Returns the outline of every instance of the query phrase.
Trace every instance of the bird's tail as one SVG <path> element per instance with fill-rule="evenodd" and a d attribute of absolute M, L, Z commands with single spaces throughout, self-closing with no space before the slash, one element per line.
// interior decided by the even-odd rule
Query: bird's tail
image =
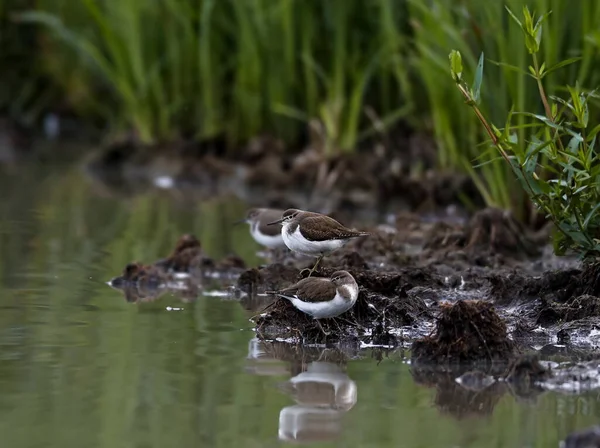
<path fill-rule="evenodd" d="M 281 291 L 265 291 L 265 294 L 270 294 L 275 295 L 279 298 L 282 298 L 287 300 L 289 301 L 293 300 L 288 296 L 284 295 L 283 296 Z"/>

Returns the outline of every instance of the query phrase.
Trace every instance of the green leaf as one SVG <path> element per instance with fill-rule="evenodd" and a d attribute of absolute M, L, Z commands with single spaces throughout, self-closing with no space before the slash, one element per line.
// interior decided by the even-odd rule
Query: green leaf
<path fill-rule="evenodd" d="M 552 10 L 549 11 L 539 17 L 536 23 L 535 28 L 538 28 L 546 19 L 546 18 L 552 14 Z"/>
<path fill-rule="evenodd" d="M 525 4 L 523 7 L 523 14 L 524 18 L 525 30 L 528 33 L 532 34 L 534 29 L 533 23 L 533 19 L 529 10 L 527 6 Z"/>
<path fill-rule="evenodd" d="M 505 6 L 505 8 L 509 14 L 518 25 L 523 29 L 523 26 L 521 22 L 516 16 L 510 9 L 508 6 Z"/>
<path fill-rule="evenodd" d="M 527 112 L 515 112 L 515 114 L 518 114 L 532 117 L 540 121 L 546 125 L 552 128 L 559 130 L 563 130 L 563 126 L 559 124 L 555 123 L 544 115 L 535 114 Z"/>
<path fill-rule="evenodd" d="M 480 91 L 482 82 L 484 62 L 484 53 L 482 52 L 480 56 L 478 64 L 476 69 L 474 81 L 472 87 L 473 97 L 476 103 L 479 103 L 480 97 Z"/>
<path fill-rule="evenodd" d="M 495 61 L 488 59 L 489 62 L 497 66 L 498 66 L 509 69 L 510 70 L 516 72 L 532 77 L 532 75 L 519 67 L 509 64 L 497 61 Z"/>
<path fill-rule="evenodd" d="M 452 50 L 449 55 L 450 64 L 451 72 L 453 79 L 457 82 L 461 80 L 462 76 L 463 67 L 462 62 L 462 58 L 460 52 L 456 50 Z"/>
<path fill-rule="evenodd" d="M 571 138 L 567 146 L 568 150 L 573 154 L 577 154 L 579 148 L 579 144 L 583 141 L 583 139 L 579 133 Z"/>
<path fill-rule="evenodd" d="M 550 94 L 549 98 L 557 102 L 570 109 L 571 110 L 573 110 L 573 108 L 572 104 L 568 101 L 563 99 L 563 98 L 551 95 Z"/>
<path fill-rule="evenodd" d="M 474 165 L 473 164 L 473 168 L 480 168 L 493 163 L 504 160 L 505 159 L 501 156 L 499 156 L 494 158 L 493 158 L 484 162 Z"/>
<path fill-rule="evenodd" d="M 301 110 L 284 104 L 278 103 L 274 103 L 271 108 L 274 113 L 291 118 L 304 122 L 308 122 L 311 118 Z"/>
<path fill-rule="evenodd" d="M 598 133 L 600 130 L 600 124 L 598 124 L 588 133 L 587 138 L 588 142 L 594 139 L 594 138 Z"/>
<path fill-rule="evenodd" d="M 534 136 L 534 141 L 530 143 L 527 150 L 526 155 L 527 158 L 532 157 L 536 155 L 555 141 L 551 140 L 548 140 L 544 142 L 541 141 L 535 137 Z"/>
<path fill-rule="evenodd" d="M 561 68 L 574 63 L 582 59 L 582 57 L 573 57 L 575 58 L 570 58 L 562 61 L 556 64 L 549 68 L 545 71 L 544 76 L 545 76 Z"/>

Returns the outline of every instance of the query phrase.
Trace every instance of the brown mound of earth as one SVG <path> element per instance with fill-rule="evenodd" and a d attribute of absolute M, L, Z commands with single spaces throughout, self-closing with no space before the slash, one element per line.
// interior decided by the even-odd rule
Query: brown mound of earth
<path fill-rule="evenodd" d="M 207 272 L 240 270 L 245 268 L 245 264 L 239 257 L 231 256 L 219 261 L 215 261 L 203 254 L 200 241 L 193 235 L 186 234 L 180 237 L 170 255 L 151 264 L 147 265 L 137 262 L 127 264 L 121 275 L 114 278 L 109 282 L 110 286 L 122 291 L 127 302 L 147 302 L 154 301 L 167 292 L 171 292 L 185 302 L 189 302 L 195 300 L 202 282 L 202 276 Z M 175 274 L 190 274 L 187 278 L 178 280 L 179 284 L 174 288 Z"/>
<path fill-rule="evenodd" d="M 521 258 L 536 256 L 540 255 L 540 248 L 536 239 L 510 212 L 495 208 L 486 208 L 475 213 L 466 226 L 454 226 L 444 223 L 439 223 L 433 228 L 424 249 L 440 250 L 441 249 L 464 250 L 471 255 L 492 254 Z"/>
<path fill-rule="evenodd" d="M 450 363 L 469 362 L 481 360 L 493 361 L 509 359 L 514 351 L 514 344 L 508 338 L 506 325 L 496 312 L 491 303 L 483 301 L 461 300 L 454 304 L 441 304 L 440 313 L 436 320 L 436 325 L 434 334 L 416 341 L 412 344 L 412 358 L 416 361 L 425 361 Z"/>

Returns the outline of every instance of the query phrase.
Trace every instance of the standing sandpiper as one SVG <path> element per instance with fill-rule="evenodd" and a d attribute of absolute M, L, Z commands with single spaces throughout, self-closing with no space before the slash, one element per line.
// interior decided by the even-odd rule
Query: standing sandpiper
<path fill-rule="evenodd" d="M 356 231 L 347 228 L 331 217 L 322 214 L 294 209 L 287 209 L 279 219 L 266 225 L 282 224 L 281 233 L 285 245 L 291 250 L 307 256 L 317 257 L 317 261 L 309 273 L 310 277 L 324 256 L 342 247 L 352 239 L 369 235 L 369 233 Z"/>
<path fill-rule="evenodd" d="M 335 271 L 330 278 L 314 277 L 305 278 L 293 285 L 278 291 L 267 291 L 267 294 L 274 294 L 290 301 L 295 308 L 313 317 L 324 334 L 330 334 L 325 332 L 318 319 L 336 317 L 352 308 L 358 299 L 359 288 L 353 276 L 348 271 Z"/>
<path fill-rule="evenodd" d="M 267 224 L 272 221 L 281 218 L 283 210 L 264 208 L 253 208 L 248 211 L 246 217 L 236 223 L 247 223 L 250 227 L 250 232 L 253 238 L 257 243 L 270 249 L 286 248 L 281 232 L 277 227 L 269 226 Z"/>

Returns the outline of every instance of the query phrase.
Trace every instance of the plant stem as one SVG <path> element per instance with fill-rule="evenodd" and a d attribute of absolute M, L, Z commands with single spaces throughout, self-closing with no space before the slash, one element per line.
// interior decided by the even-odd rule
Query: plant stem
<path fill-rule="evenodd" d="M 490 137 L 495 146 L 496 146 L 505 160 L 510 164 L 510 161 L 508 155 L 503 148 L 498 138 L 477 106 L 476 106 L 474 101 L 467 89 L 461 84 L 457 84 L 459 89 L 467 101 L 474 111 L 476 115 L 484 127 L 487 133 Z"/>
<path fill-rule="evenodd" d="M 554 124 L 554 118 L 552 115 L 551 109 L 548 102 L 542 82 L 542 78 L 540 77 L 538 59 L 536 53 L 532 54 L 534 68 L 536 75 L 536 80 L 541 99 L 545 110 L 546 115 Z"/>

